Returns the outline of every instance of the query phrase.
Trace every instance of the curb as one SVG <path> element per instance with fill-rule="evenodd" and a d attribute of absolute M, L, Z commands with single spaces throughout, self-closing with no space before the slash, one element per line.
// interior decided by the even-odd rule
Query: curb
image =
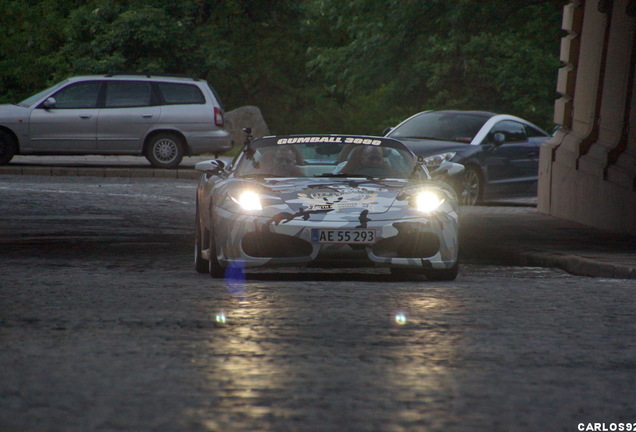
<path fill-rule="evenodd" d="M 519 264 L 523 266 L 529 266 L 555 268 L 559 268 L 571 274 L 583 276 L 618 279 L 636 279 L 636 268 L 626 265 L 609 263 L 576 255 L 568 255 L 550 252 L 540 252 L 521 252 L 519 255 Z"/>
<path fill-rule="evenodd" d="M 50 176 L 65 176 L 80 177 L 84 176 L 97 177 L 149 178 L 180 179 L 200 179 L 201 173 L 191 169 L 159 169 L 98 167 L 40 167 L 2 166 L 0 169 L 0 175 L 17 175 Z"/>
<path fill-rule="evenodd" d="M 636 279 L 636 267 L 630 263 L 625 264 L 615 261 L 621 261 L 617 256 L 610 254 L 604 257 L 600 253 L 598 258 L 591 258 L 579 255 L 574 251 L 563 252 L 544 250 L 528 250 L 509 248 L 486 247 L 467 244 L 466 246 L 462 245 L 460 249 L 460 262 L 483 265 L 514 266 L 522 266 L 561 269 L 573 275 L 613 279 Z"/>

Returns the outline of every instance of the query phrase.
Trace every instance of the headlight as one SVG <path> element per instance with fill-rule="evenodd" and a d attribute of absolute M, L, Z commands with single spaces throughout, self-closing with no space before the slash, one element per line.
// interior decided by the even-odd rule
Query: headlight
<path fill-rule="evenodd" d="M 262 210 L 262 207 L 259 195 L 252 191 L 243 191 L 236 195 L 230 195 L 230 198 L 240 206 L 244 210 L 249 211 Z"/>
<path fill-rule="evenodd" d="M 442 162 L 451 160 L 456 154 L 456 152 L 447 152 L 425 157 L 422 159 L 427 168 L 437 168 Z"/>
<path fill-rule="evenodd" d="M 445 201 L 445 199 L 441 197 L 439 193 L 432 191 L 423 191 L 416 194 L 414 198 L 414 206 L 417 210 L 425 213 L 429 213 L 434 211 L 440 207 Z"/>

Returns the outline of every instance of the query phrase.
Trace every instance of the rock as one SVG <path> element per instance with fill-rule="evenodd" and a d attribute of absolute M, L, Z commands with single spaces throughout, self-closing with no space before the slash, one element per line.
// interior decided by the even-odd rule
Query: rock
<path fill-rule="evenodd" d="M 244 142 L 244 134 L 243 129 L 248 127 L 252 129 L 252 135 L 257 138 L 270 135 L 269 129 L 265 121 L 259 108 L 255 106 L 244 106 L 225 113 L 225 127 L 230 132 L 233 146 L 237 145 L 242 146 Z"/>

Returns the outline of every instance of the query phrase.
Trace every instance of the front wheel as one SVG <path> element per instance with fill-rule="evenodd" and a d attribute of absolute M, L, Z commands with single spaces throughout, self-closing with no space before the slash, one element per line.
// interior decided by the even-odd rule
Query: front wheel
<path fill-rule="evenodd" d="M 445 269 L 424 269 L 402 268 L 390 268 L 391 276 L 399 280 L 404 279 L 410 279 L 415 276 L 425 276 L 428 281 L 451 281 L 457 279 L 459 267 L 458 262 L 456 262 L 451 268 Z"/>
<path fill-rule="evenodd" d="M 17 146 L 14 138 L 8 133 L 4 131 L 0 131 L 0 165 L 4 165 L 8 163 L 12 159 L 15 154 L 17 150 Z"/>
<path fill-rule="evenodd" d="M 427 269 L 422 272 L 428 280 L 435 281 L 451 281 L 456 279 L 458 274 L 459 266 L 457 261 L 451 268 L 445 269 Z"/>
<path fill-rule="evenodd" d="M 184 143 L 182 138 L 175 134 L 171 133 L 159 133 L 151 138 L 146 149 L 145 155 L 149 162 L 154 166 L 158 168 L 176 168 L 180 163 L 184 154 Z"/>
<path fill-rule="evenodd" d="M 225 274 L 225 269 L 218 260 L 217 256 L 213 223 L 210 220 L 210 229 L 208 237 L 208 252 L 209 250 L 208 259 L 208 271 L 212 278 L 224 278 Z"/>
<path fill-rule="evenodd" d="M 209 265 L 208 261 L 202 257 L 202 246 L 204 243 L 204 239 L 202 235 L 202 231 L 200 227 L 198 208 L 196 209 L 195 226 L 195 245 L 194 258 L 195 268 L 198 273 L 209 273 Z"/>

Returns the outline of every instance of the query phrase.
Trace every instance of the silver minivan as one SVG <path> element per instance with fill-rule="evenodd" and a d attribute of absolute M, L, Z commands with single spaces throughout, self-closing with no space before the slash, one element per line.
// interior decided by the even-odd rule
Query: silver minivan
<path fill-rule="evenodd" d="M 206 153 L 217 155 L 231 148 L 230 134 L 224 127 L 224 112 L 218 96 L 205 80 L 178 76 L 158 75 L 112 75 L 74 76 L 15 105 L 0 105 L 0 165 L 9 163 L 14 155 L 73 155 L 90 154 L 113 155 L 144 155 L 152 165 L 162 168 L 173 168 L 179 165 L 184 155 L 194 155 Z"/>

